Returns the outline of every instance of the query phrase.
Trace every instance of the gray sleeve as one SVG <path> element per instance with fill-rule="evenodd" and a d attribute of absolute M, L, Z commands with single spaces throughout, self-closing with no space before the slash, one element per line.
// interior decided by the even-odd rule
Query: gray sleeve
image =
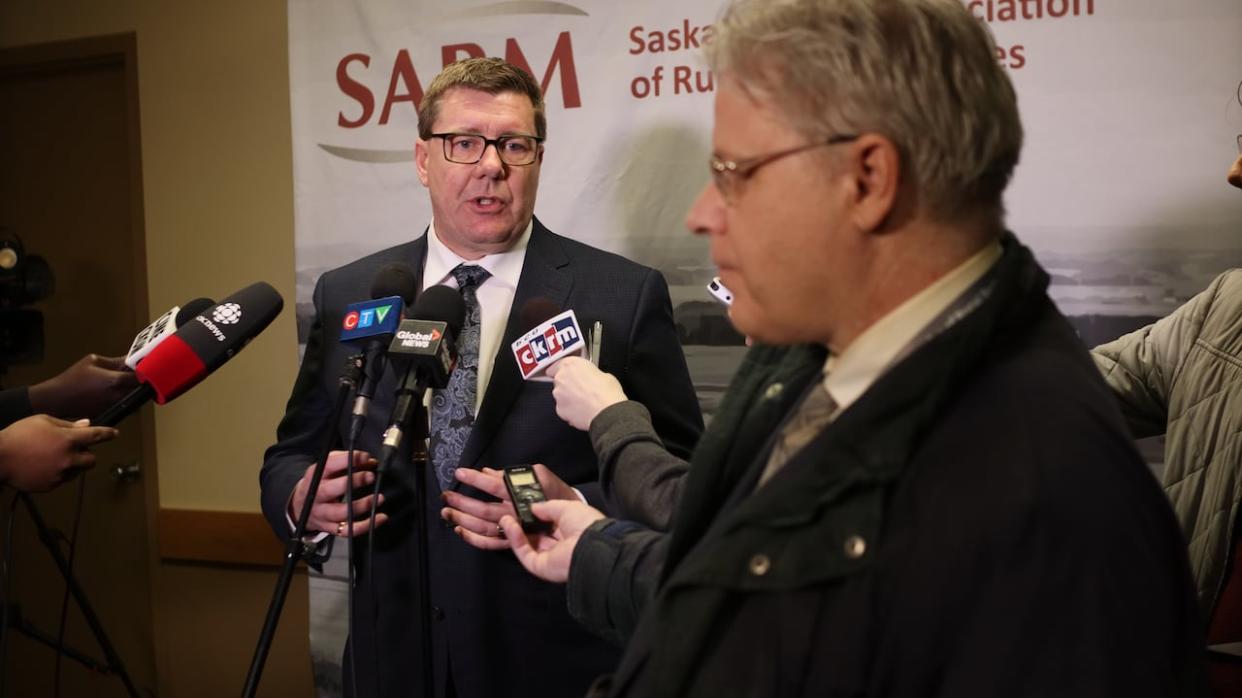
<path fill-rule="evenodd" d="M 573 554 L 567 588 L 567 602 L 570 615 L 592 633 L 623 647 L 635 630 L 643 609 L 655 594 L 668 544 L 668 534 L 652 531 L 632 522 L 603 518 L 587 529 L 580 538 Z"/>
<path fill-rule="evenodd" d="M 609 510 L 623 518 L 634 521 L 657 531 L 668 531 L 681 492 L 683 479 L 688 470 L 688 462 L 669 452 L 655 431 L 649 411 L 639 402 L 627 401 L 611 406 L 600 412 L 590 424 L 589 434 L 600 464 L 601 485 Z"/>
<path fill-rule="evenodd" d="M 1187 354 L 1194 346 L 1208 312 L 1215 302 L 1227 275 L 1222 275 L 1203 291 L 1161 320 L 1093 349 L 1092 357 L 1118 401 L 1132 433 L 1139 438 L 1165 433 L 1167 426 L 1170 397 Z"/>

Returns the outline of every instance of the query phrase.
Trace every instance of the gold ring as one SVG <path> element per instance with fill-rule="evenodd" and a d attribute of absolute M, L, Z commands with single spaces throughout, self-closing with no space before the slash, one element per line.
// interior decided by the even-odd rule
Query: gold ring
<path fill-rule="evenodd" d="M 342 521 L 337 524 L 335 535 L 339 537 L 343 535 L 343 532 L 347 522 Z"/>

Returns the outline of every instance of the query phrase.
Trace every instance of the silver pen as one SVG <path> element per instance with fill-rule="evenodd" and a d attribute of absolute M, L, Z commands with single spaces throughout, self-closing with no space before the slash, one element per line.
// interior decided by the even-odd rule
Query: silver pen
<path fill-rule="evenodd" d="M 589 360 L 598 368 L 600 361 L 600 351 L 601 347 L 603 326 L 601 321 L 595 321 L 593 325 L 590 340 L 590 347 Z"/>

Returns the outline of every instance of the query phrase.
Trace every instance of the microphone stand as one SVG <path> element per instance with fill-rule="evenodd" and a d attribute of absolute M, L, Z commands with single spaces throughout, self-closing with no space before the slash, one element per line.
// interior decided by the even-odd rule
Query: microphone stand
<path fill-rule="evenodd" d="M 314 547 L 303 540 L 310 514 L 326 465 L 326 461 L 336 437 L 336 429 L 350 395 L 356 388 L 362 372 L 362 355 L 354 355 L 349 357 L 338 383 L 338 391 L 329 423 L 332 427 L 327 431 L 293 535 L 288 540 L 285 551 L 283 565 L 267 611 L 265 622 L 259 637 L 243 691 L 243 698 L 254 698 L 258 685 L 291 582 L 299 560 L 313 552 Z"/>
<path fill-rule="evenodd" d="M 23 492 L 18 492 L 17 496 L 27 509 L 37 530 L 37 534 L 41 542 L 51 555 L 91 630 L 105 655 L 107 664 L 106 668 L 108 672 L 118 675 L 131 698 L 138 698 L 139 694 L 122 661 L 109 639 L 99 619 L 68 564 L 56 541 L 30 496 Z M 72 657 L 74 653 L 66 652 Z"/>
<path fill-rule="evenodd" d="M 427 487 L 426 472 L 429 459 L 426 435 L 427 416 L 420 404 L 415 417 L 416 423 L 420 425 L 413 430 L 412 459 L 415 481 L 419 483 L 414 499 L 416 503 L 416 530 L 418 546 L 416 561 L 420 596 L 422 600 L 420 607 L 420 619 L 422 643 L 423 695 L 434 696 L 431 605 L 430 590 L 430 569 L 428 535 L 429 526 L 428 519 L 430 511 L 427 505 Z"/>
<path fill-rule="evenodd" d="M 422 649 L 421 655 L 423 696 L 434 696 L 434 674 L 430 587 L 430 566 L 428 545 L 429 513 L 426 472 L 429 455 L 427 449 L 428 417 L 422 404 L 423 398 L 428 388 L 427 380 L 408 365 L 400 377 L 394 414 L 406 415 L 406 422 L 395 424 L 398 438 L 405 438 L 404 432 L 410 430 L 412 474 L 407 475 L 399 468 L 396 473 L 412 495 L 417 546 L 416 567 L 420 599 L 419 618 Z M 393 470 L 392 463 L 399 451 L 391 433 L 386 433 L 374 491 L 378 494 L 381 480 L 386 473 Z"/>

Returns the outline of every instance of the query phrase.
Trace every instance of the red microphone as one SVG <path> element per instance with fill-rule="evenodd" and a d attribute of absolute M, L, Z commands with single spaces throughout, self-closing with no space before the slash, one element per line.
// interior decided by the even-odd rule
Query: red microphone
<path fill-rule="evenodd" d="M 136 367 L 135 374 L 142 385 L 91 421 L 94 425 L 113 426 L 153 397 L 158 404 L 164 404 L 191 388 L 237 353 L 252 339 L 265 329 L 283 308 L 283 301 L 278 292 L 267 283 L 257 282 L 237 292 L 189 320 L 172 335 L 160 342 Z"/>

